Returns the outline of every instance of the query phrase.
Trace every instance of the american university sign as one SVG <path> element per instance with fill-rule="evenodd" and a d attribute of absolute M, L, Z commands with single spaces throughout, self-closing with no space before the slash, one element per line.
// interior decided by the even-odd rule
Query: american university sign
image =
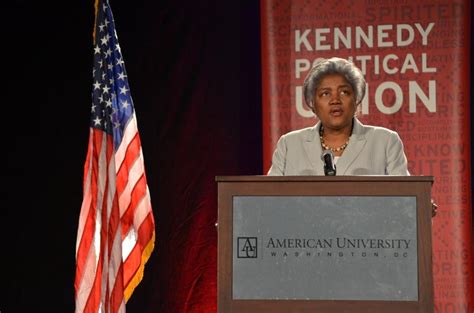
<path fill-rule="evenodd" d="M 275 300 L 282 299 L 305 300 L 371 300 L 416 301 L 418 296 L 416 197 L 410 196 L 383 196 L 377 197 L 347 196 L 233 196 L 233 270 L 232 287 L 233 299 L 250 300 Z"/>

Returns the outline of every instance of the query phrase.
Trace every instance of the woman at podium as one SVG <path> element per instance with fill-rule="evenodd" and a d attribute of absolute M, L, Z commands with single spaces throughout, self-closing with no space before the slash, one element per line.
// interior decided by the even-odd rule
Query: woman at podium
<path fill-rule="evenodd" d="M 361 102 L 365 95 L 366 83 L 361 71 L 353 63 L 341 58 L 334 57 L 329 59 L 322 59 L 311 69 L 305 79 L 303 89 L 305 102 L 319 120 L 315 126 L 293 131 L 281 136 L 272 157 L 272 165 L 267 175 L 409 175 L 407 167 L 407 160 L 401 139 L 395 131 L 386 128 L 362 124 L 356 117 L 356 113 Z"/>

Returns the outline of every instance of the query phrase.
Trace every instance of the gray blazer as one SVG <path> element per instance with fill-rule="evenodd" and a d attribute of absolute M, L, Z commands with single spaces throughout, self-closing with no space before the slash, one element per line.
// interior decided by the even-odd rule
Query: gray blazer
<path fill-rule="evenodd" d="M 398 134 L 394 131 L 381 127 L 363 125 L 358 119 L 354 118 L 353 130 L 348 145 L 336 164 L 336 175 L 410 175 L 407 168 L 407 159 L 403 148 L 403 144 Z M 280 137 L 273 155 L 271 167 L 267 174 L 272 176 L 305 175 L 324 175 L 324 165 L 321 159 L 322 149 L 319 135 L 320 121 L 315 126 L 290 132 Z"/>

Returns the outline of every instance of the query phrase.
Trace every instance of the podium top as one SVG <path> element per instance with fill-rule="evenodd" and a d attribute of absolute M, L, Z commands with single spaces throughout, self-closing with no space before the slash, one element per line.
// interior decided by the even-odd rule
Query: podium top
<path fill-rule="evenodd" d="M 284 182 L 292 181 L 303 182 L 319 181 L 336 182 L 360 181 L 373 182 L 394 182 L 398 181 L 411 182 L 434 182 L 434 176 L 397 176 L 385 175 L 349 176 L 277 176 L 255 175 L 244 175 L 242 176 L 216 176 L 215 180 L 218 182 Z"/>

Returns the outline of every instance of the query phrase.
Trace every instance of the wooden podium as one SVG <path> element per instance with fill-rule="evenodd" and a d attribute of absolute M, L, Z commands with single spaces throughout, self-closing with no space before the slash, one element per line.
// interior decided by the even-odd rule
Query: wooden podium
<path fill-rule="evenodd" d="M 431 188 L 433 176 L 287 176 L 281 177 L 259 176 L 220 176 L 216 178 L 218 186 L 218 313 L 242 313 L 263 312 L 284 313 L 335 312 L 356 313 L 433 313 L 433 303 L 432 255 L 431 232 Z"/>

